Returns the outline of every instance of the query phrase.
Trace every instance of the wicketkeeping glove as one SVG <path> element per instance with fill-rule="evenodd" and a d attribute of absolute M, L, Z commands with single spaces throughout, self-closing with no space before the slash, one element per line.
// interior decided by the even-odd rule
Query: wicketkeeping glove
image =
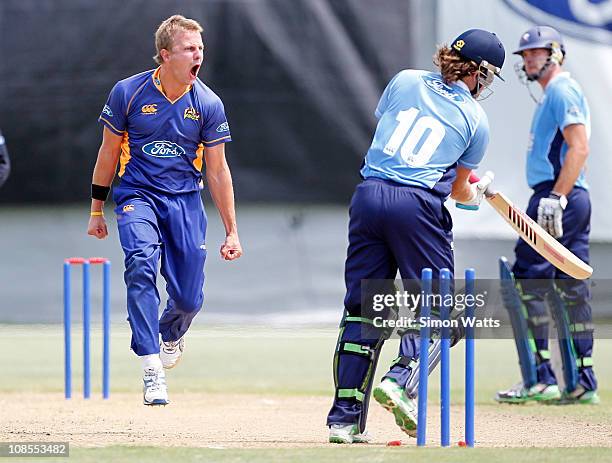
<path fill-rule="evenodd" d="M 563 236 L 562 218 L 564 210 L 567 204 L 567 200 L 565 196 L 554 193 L 550 193 L 549 197 L 540 199 L 537 212 L 537 221 L 540 226 L 552 236 L 555 238 L 559 238 Z"/>

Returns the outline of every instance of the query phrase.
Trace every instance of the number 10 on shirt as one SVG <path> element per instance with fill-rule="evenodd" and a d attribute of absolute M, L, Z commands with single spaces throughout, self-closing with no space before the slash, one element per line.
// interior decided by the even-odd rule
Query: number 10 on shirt
<path fill-rule="evenodd" d="M 445 129 L 441 122 L 430 116 L 424 116 L 418 117 L 419 111 L 417 108 L 413 107 L 407 110 L 400 111 L 396 117 L 398 124 L 382 152 L 393 157 L 399 149 L 401 157 L 409 167 L 421 167 L 427 164 L 440 144 L 445 135 Z"/>

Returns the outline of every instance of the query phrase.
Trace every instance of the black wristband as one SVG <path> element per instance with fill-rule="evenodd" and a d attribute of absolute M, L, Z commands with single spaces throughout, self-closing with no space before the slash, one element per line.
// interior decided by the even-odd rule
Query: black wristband
<path fill-rule="evenodd" d="M 110 191 L 110 187 L 98 185 L 96 184 L 92 184 L 91 187 L 91 198 L 94 199 L 102 201 L 106 201 L 109 193 Z"/>

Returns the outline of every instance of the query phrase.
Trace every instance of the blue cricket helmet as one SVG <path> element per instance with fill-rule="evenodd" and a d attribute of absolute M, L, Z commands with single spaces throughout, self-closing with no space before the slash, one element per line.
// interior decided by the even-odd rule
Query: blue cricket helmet
<path fill-rule="evenodd" d="M 480 66 L 483 60 L 498 69 L 493 72 L 501 78 L 500 72 L 505 60 L 505 50 L 503 45 L 499 39 L 494 33 L 479 29 L 470 29 L 459 35 L 452 43 L 451 48 L 461 56 L 466 59 L 471 60 Z"/>
<path fill-rule="evenodd" d="M 518 49 L 512 53 L 514 54 L 521 55 L 524 50 L 539 48 L 553 50 L 553 48 L 559 48 L 563 54 L 565 54 L 565 50 L 561 34 L 555 29 L 549 26 L 535 26 L 524 33 L 521 37 Z"/>

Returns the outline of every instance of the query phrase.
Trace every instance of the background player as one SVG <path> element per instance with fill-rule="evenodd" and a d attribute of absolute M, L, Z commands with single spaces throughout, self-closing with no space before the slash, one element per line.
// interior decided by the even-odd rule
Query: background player
<path fill-rule="evenodd" d="M 207 253 L 205 239 L 207 221 L 200 194 L 202 186 L 202 166 L 206 164 L 206 180 L 225 227 L 226 237 L 220 251 L 223 259 L 232 260 L 242 255 L 236 224 L 232 181 L 223 146 L 231 137 L 222 102 L 217 95 L 197 78 L 203 59 L 202 27 L 195 21 L 176 14 L 162 22 L 155 35 L 157 69 L 144 72 L 118 82 L 112 90 L 99 119 L 104 126 L 102 143 L 93 173 L 91 215 L 87 233 L 101 239 L 108 235 L 103 213 L 103 207 L 120 159 L 120 183 L 114 190 L 119 236 L 125 255 L 125 280 L 127 288 L 127 306 L 132 334 L 131 348 L 141 358 L 144 371 L 144 405 L 166 405 L 168 398 L 163 368 L 172 368 L 179 361 L 184 345 L 183 337 L 203 303 L 204 265 Z M 158 321 L 160 299 L 156 285 L 156 277 L 161 259 L 161 273 L 167 282 L 168 304 Z"/>
<path fill-rule="evenodd" d="M 472 29 L 461 34 L 450 46 L 441 46 L 433 59 L 441 73 L 405 69 L 396 75 L 384 90 L 375 113 L 379 121 L 361 172 L 364 181 L 357 186 L 350 207 L 349 244 L 345 266 L 346 296 L 344 302 L 345 310 L 334 360 L 335 398 L 327 420 L 330 431 L 330 442 L 340 443 L 367 442 L 365 428 L 369 396 L 379 353 L 387 333 L 370 329 L 372 322 L 362 311 L 362 279 L 393 280 L 399 270 L 403 280 L 418 280 L 423 267 L 432 268 L 434 280 L 442 267 L 453 271 L 452 220 L 444 204 L 449 195 L 469 208 L 477 208 L 492 177 L 484 176 L 478 184 L 470 185 L 469 176 L 482 160 L 488 143 L 489 131 L 487 117 L 476 99 L 487 93 L 495 75 L 499 75 L 505 56 L 504 47 L 494 34 L 480 29 Z M 404 432 L 413 436 L 416 428 L 416 406 L 403 392 L 418 355 L 418 334 L 409 333 L 402 336 L 399 357 L 374 392 L 376 400 L 392 409 L 397 423 Z"/>
<path fill-rule="evenodd" d="M 588 104 L 578 83 L 562 70 L 565 50 L 561 35 L 552 27 L 537 26 L 522 34 L 516 54 L 522 56 L 521 75 L 526 82 L 537 82 L 544 92 L 535 110 L 530 131 L 526 166 L 527 182 L 533 190 L 526 212 L 546 230 L 583 261 L 589 263 L 589 243 L 591 204 L 584 172 L 589 149 L 590 117 Z M 562 333 L 564 324 L 572 336 L 559 336 L 566 387 L 561 399 L 563 403 L 598 403 L 597 383 L 592 367 L 593 329 L 588 282 L 572 279 L 552 266 L 520 238 L 515 248 L 516 258 L 513 271 L 522 291 L 521 297 L 527 311 L 530 334 L 535 339 L 536 384 L 529 386 L 525 378 L 515 387 L 497 393 L 496 401 L 513 403 L 555 400 L 561 396 L 554 373 L 551 367 L 548 346 L 549 320 L 544 301 L 548 298 L 558 331 Z"/>

